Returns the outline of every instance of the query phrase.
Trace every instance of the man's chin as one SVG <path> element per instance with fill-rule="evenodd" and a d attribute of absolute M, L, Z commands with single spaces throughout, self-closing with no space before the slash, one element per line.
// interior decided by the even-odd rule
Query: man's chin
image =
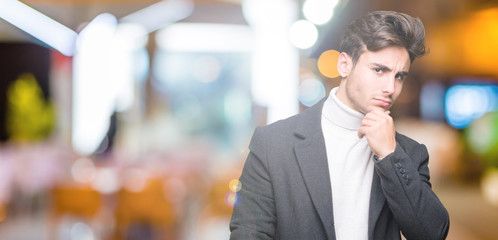
<path fill-rule="evenodd" d="M 389 110 L 391 106 L 375 106 L 371 108 L 370 111 L 377 110 L 383 111 L 384 112 Z"/>

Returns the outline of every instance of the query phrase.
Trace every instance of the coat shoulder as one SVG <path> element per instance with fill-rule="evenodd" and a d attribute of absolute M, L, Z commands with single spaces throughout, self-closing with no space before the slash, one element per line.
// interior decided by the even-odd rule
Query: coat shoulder
<path fill-rule="evenodd" d="M 418 145 L 420 145 L 420 143 L 413 139 L 403 134 L 396 132 L 396 136 L 395 136 L 397 141 L 401 144 L 407 147 L 414 147 Z"/>
<path fill-rule="evenodd" d="M 292 137 L 296 135 L 299 137 L 305 137 L 305 136 L 318 131 L 321 131 L 321 119 L 320 121 L 322 109 L 325 99 L 322 99 L 321 101 L 307 109 L 297 114 L 292 116 L 285 119 L 280 120 L 263 127 L 258 127 L 260 132 L 264 132 L 270 135 L 274 138 L 280 139 L 282 137 Z"/>

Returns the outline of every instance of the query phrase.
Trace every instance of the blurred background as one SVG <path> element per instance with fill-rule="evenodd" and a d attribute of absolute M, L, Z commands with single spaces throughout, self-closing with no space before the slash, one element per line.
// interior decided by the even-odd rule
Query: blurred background
<path fill-rule="evenodd" d="M 228 223 L 241 185 L 237 180 L 248 152 L 247 147 L 254 128 L 291 116 L 314 104 L 340 83 L 334 66 L 341 38 L 348 23 L 362 14 L 374 10 L 396 10 L 420 17 L 425 25 L 429 54 L 413 64 L 401 95 L 392 111 L 397 130 L 425 144 L 431 156 L 430 166 L 433 188 L 450 213 L 451 225 L 448 239 L 498 239 L 498 76 L 498 1 L 491 0 L 137 0 L 0 0 L 0 239 L 187 239 L 229 239 Z"/>

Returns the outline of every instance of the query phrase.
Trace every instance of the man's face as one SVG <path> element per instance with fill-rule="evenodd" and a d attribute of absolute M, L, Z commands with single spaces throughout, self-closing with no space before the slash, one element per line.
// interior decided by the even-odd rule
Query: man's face
<path fill-rule="evenodd" d="M 403 81 L 407 76 L 410 66 L 410 60 L 409 55 L 406 49 L 398 47 L 390 47 L 374 52 L 368 50 L 361 54 L 355 66 L 353 68 L 350 56 L 344 55 L 348 59 L 350 64 L 347 73 L 347 77 L 342 80 L 337 96 L 342 102 L 351 108 L 364 114 L 369 112 L 376 108 L 380 108 L 387 111 L 392 105 L 399 95 L 402 89 Z"/>

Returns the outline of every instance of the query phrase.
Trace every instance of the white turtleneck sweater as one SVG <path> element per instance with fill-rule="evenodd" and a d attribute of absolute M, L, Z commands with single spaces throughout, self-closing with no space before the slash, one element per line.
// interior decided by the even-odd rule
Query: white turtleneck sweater
<path fill-rule="evenodd" d="M 346 106 L 336 97 L 337 87 L 332 89 L 329 96 L 323 105 L 321 126 L 325 140 L 332 191 L 334 223 L 335 227 L 336 239 L 341 240 L 364 239 L 368 239 L 368 229 L 369 207 L 371 189 L 374 167 L 373 154 L 368 145 L 366 137 L 359 139 L 358 134 L 358 130 L 365 115 Z"/>

